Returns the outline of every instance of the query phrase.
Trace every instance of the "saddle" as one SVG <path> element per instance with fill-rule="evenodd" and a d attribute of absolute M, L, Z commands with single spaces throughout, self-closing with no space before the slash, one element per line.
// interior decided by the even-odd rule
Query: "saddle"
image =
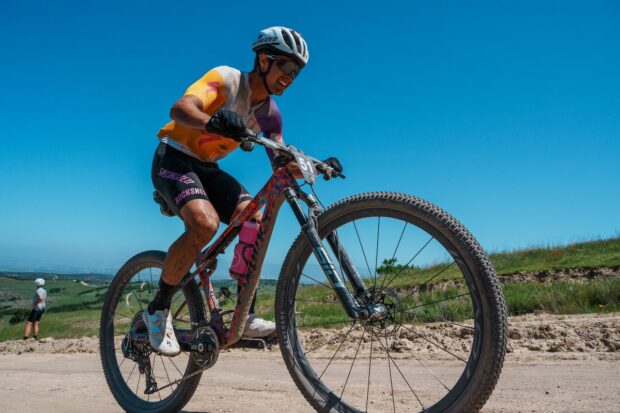
<path fill-rule="evenodd" d="M 158 204 L 159 204 L 161 214 L 171 217 L 176 215 L 175 214 L 170 207 L 165 199 L 158 191 L 154 191 L 153 194 L 153 200 Z"/>

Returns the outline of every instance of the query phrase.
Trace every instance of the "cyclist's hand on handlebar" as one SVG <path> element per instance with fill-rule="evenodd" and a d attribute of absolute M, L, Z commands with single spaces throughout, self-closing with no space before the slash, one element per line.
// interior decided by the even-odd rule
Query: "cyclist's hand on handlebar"
<path fill-rule="evenodd" d="M 333 157 L 330 157 L 325 160 L 322 162 L 334 170 L 337 174 L 341 174 L 343 172 L 343 168 L 340 162 L 337 158 Z M 334 176 L 326 174 L 325 173 L 324 178 L 327 180 Z"/>
<path fill-rule="evenodd" d="M 323 163 L 324 163 L 339 173 L 343 172 L 343 168 L 340 162 L 337 158 L 333 157 L 330 157 L 323 161 Z"/>
<path fill-rule="evenodd" d="M 245 122 L 240 115 L 233 111 L 225 109 L 220 109 L 212 116 L 206 124 L 205 128 L 208 132 L 215 133 L 224 137 L 232 139 L 239 142 L 247 134 Z"/>

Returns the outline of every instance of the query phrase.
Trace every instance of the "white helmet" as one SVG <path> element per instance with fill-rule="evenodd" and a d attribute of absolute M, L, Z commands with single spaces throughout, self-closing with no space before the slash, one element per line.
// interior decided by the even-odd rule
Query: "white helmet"
<path fill-rule="evenodd" d="M 297 61 L 302 68 L 308 62 L 309 56 L 307 45 L 301 34 L 289 28 L 278 26 L 273 26 L 260 31 L 258 38 L 253 44 L 252 48 L 256 53 L 269 52 L 276 54 L 285 55 L 290 57 Z"/>
<path fill-rule="evenodd" d="M 41 278 L 36 278 L 34 282 L 37 287 L 39 287 L 45 285 L 45 280 Z"/>

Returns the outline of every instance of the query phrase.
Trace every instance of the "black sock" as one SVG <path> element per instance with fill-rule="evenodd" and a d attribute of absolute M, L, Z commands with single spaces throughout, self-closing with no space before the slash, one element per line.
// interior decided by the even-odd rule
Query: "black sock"
<path fill-rule="evenodd" d="M 37 337 L 39 336 L 35 335 L 32 337 L 36 340 L 39 338 Z"/>
<path fill-rule="evenodd" d="M 254 294 L 252 302 L 249 310 L 249 314 L 255 314 L 255 306 L 257 297 L 257 293 L 258 289 L 257 289 Z M 241 285 L 237 284 L 237 294 L 239 297 L 241 290 Z"/>
<path fill-rule="evenodd" d="M 27 340 L 28 338 L 28 336 L 24 336 L 23 339 L 23 340 Z"/>
<path fill-rule="evenodd" d="M 149 314 L 152 314 L 156 311 L 162 310 L 170 308 L 172 297 L 173 296 L 177 286 L 170 285 L 166 283 L 160 278 L 159 286 L 154 299 L 149 305 L 148 310 Z"/>

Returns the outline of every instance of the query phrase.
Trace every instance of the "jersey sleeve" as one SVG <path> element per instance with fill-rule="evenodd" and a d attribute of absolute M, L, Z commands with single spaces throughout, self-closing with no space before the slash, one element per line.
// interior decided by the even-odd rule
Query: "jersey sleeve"
<path fill-rule="evenodd" d="M 226 87 L 224 79 L 217 69 L 212 69 L 188 88 L 184 94 L 198 97 L 202 102 L 205 111 L 211 114 L 214 112 L 210 108 L 221 105 L 221 103 L 227 99 L 226 92 Z"/>

